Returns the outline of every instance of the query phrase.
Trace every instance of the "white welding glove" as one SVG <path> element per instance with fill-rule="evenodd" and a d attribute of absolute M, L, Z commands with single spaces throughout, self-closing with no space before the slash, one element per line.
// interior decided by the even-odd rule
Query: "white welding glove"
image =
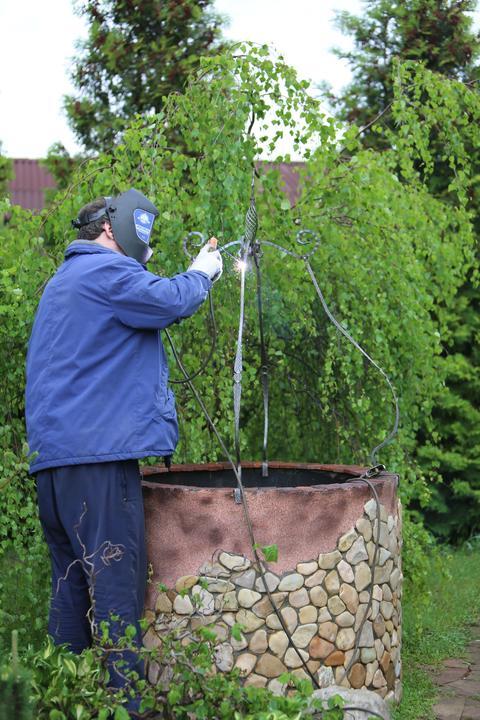
<path fill-rule="evenodd" d="M 211 244 L 207 243 L 200 251 L 189 267 L 188 271 L 196 270 L 205 273 L 214 282 L 219 279 L 223 271 L 223 263 L 221 255 L 219 251 L 214 249 Z"/>

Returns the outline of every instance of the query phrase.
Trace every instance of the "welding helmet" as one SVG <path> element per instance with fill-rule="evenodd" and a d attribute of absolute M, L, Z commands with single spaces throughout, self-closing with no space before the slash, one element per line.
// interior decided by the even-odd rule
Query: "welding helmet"
<path fill-rule="evenodd" d="M 133 188 L 117 196 L 105 198 L 106 206 L 106 214 L 110 222 L 115 240 L 128 257 L 132 257 L 144 265 L 150 258 L 153 252 L 149 246 L 150 237 L 155 219 L 159 213 L 158 209 L 140 192 Z"/>
<path fill-rule="evenodd" d="M 115 240 L 127 256 L 132 257 L 143 265 L 150 259 L 152 252 L 149 243 L 154 221 L 159 213 L 158 209 L 141 193 L 133 188 L 115 197 L 105 197 L 105 207 L 83 217 L 72 221 L 72 226 L 78 229 L 90 223 L 100 219 L 106 215 L 111 225 Z"/>

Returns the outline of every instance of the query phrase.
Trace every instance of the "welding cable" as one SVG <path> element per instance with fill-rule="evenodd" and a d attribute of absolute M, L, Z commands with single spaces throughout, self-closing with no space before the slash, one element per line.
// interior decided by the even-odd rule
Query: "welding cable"
<path fill-rule="evenodd" d="M 210 349 L 206 357 L 202 363 L 199 369 L 192 374 L 187 376 L 182 379 L 169 379 L 170 384 L 185 384 L 202 374 L 206 369 L 210 363 L 216 350 L 217 340 L 217 335 L 218 335 L 212 294 L 210 290 L 208 293 L 209 303 L 210 332 L 211 338 L 211 344 Z"/>

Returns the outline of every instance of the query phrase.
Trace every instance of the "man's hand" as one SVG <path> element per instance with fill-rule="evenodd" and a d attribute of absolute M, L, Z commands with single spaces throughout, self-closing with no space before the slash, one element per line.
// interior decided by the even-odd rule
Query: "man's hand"
<path fill-rule="evenodd" d="M 221 255 L 219 251 L 215 249 L 217 242 L 216 238 L 212 237 L 204 247 L 200 251 L 197 256 L 188 268 L 188 271 L 196 270 L 205 273 L 214 282 L 219 279 L 223 271 L 223 263 Z"/>

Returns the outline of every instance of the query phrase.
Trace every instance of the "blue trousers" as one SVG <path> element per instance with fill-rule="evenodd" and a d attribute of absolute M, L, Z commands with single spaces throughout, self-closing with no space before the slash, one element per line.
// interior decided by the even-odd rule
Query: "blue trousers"
<path fill-rule="evenodd" d="M 113 613 L 119 619 L 110 624 L 110 637 L 122 636 L 127 625 L 133 625 L 137 628 L 136 645 L 141 646 L 139 620 L 143 611 L 147 570 L 143 502 L 139 469 L 137 460 L 129 460 L 52 468 L 39 471 L 36 476 L 40 520 L 50 552 L 52 571 L 52 590 L 48 630 L 57 644 L 67 643 L 72 652 L 79 653 L 93 643 L 92 629 L 99 628 L 102 620 L 108 621 Z M 114 687 L 123 687 L 125 670 L 134 669 L 141 675 L 143 670 L 136 653 L 124 651 L 121 656 L 115 655 L 116 666 L 109 662 L 110 684 Z M 121 671 L 117 672 L 119 658 L 125 663 Z"/>

